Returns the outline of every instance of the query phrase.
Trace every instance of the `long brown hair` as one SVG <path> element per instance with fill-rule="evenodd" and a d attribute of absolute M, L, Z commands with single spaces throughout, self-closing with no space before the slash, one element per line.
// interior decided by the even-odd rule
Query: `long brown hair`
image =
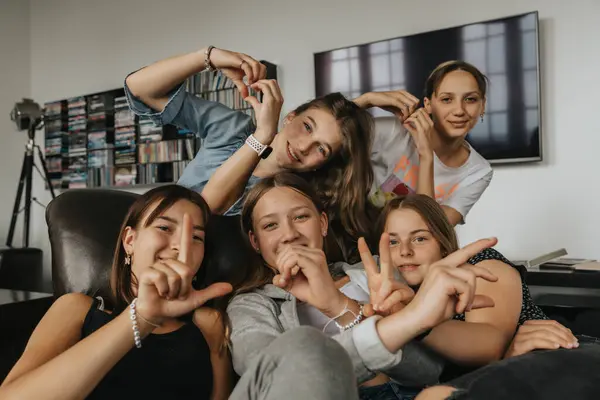
<path fill-rule="evenodd" d="M 378 232 L 380 236 L 384 231 L 386 222 L 391 212 L 395 210 L 406 209 L 412 210 L 419 214 L 423 219 L 432 235 L 440 245 L 441 254 L 445 256 L 457 250 L 458 250 L 458 243 L 455 231 L 441 206 L 432 198 L 428 196 L 420 194 L 411 194 L 404 196 L 395 198 L 389 201 L 383 209 L 380 215 L 378 223 Z"/>
<path fill-rule="evenodd" d="M 308 198 L 314 205 L 319 213 L 323 212 L 324 208 L 317 193 L 309 184 L 306 180 L 296 174 L 288 172 L 281 172 L 271 177 L 262 179 L 250 189 L 246 196 L 241 215 L 241 228 L 244 234 L 248 248 L 248 253 L 253 255 L 249 263 L 245 276 L 234 288 L 235 294 L 245 293 L 271 282 L 275 274 L 273 270 L 267 266 L 261 256 L 252 249 L 249 238 L 249 232 L 254 231 L 253 218 L 253 211 L 260 199 L 273 188 L 289 188 Z"/>
<path fill-rule="evenodd" d="M 327 212 L 332 225 L 331 230 L 347 261 L 352 261 L 349 247 L 355 247 L 344 242 L 349 241 L 355 243 L 359 236 L 372 234 L 370 221 L 366 211 L 369 205 L 367 198 L 374 179 L 374 175 L 371 160 L 371 153 L 374 121 L 370 114 L 339 93 L 333 93 L 317 98 L 298 107 L 294 112 L 297 116 L 309 109 L 320 109 L 328 112 L 337 120 L 342 136 L 342 149 L 330 159 L 325 166 L 314 171 L 301 174 L 315 189 L 324 208 Z"/>
<path fill-rule="evenodd" d="M 112 265 L 110 286 L 113 298 L 114 312 L 122 312 L 134 298 L 133 285 L 137 285 L 137 280 L 130 266 L 125 264 L 126 253 L 123 243 L 126 227 L 137 229 L 149 226 L 159 216 L 179 200 L 187 200 L 198 206 L 201 209 L 205 227 L 210 215 L 210 209 L 203 197 L 198 193 L 179 185 L 174 185 L 161 186 L 150 190 L 138 197 L 131 206 L 121 228 L 115 251 Z M 141 225 L 148 212 L 156 203 L 157 205 L 147 217 L 142 227 Z"/>

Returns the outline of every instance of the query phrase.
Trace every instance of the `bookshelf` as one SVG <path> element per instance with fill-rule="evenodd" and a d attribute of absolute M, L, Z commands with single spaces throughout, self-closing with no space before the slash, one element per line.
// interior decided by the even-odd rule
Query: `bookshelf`
<path fill-rule="evenodd" d="M 54 189 L 63 190 L 74 188 L 103 188 L 149 186 L 176 182 L 202 145 L 200 138 L 193 132 L 170 125 L 158 126 L 149 119 L 136 116 L 127 105 L 124 89 L 120 88 L 46 103 L 44 115 L 45 155 L 50 181 Z M 188 78 L 184 84 L 187 91 L 199 97 L 222 103 L 229 107 L 246 113 L 254 118 L 254 110 L 244 101 L 231 81 L 218 72 L 205 71 Z M 267 78 L 277 80 L 277 66 L 261 60 L 267 67 Z"/>

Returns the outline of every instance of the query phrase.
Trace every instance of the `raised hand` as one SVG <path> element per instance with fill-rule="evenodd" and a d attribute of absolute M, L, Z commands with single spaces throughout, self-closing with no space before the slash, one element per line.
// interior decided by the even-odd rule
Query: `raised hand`
<path fill-rule="evenodd" d="M 364 312 L 366 317 L 376 314 L 385 316 L 400 310 L 414 297 L 415 293 L 410 287 L 394 278 L 389 242 L 389 234 L 383 233 L 379 241 L 380 271 L 363 237 L 358 239 L 358 247 L 360 255 L 368 280 L 370 299 L 370 304 L 366 306 Z"/>
<path fill-rule="evenodd" d="M 233 288 L 227 283 L 216 283 L 202 290 L 195 290 L 192 286 L 192 280 L 196 269 L 190 264 L 192 257 L 191 252 L 193 232 L 192 221 L 186 213 L 183 218 L 182 229 L 178 258 L 158 261 L 153 265 L 143 270 L 138 280 L 138 298 L 137 309 L 141 316 L 157 325 L 161 325 L 166 318 L 177 317 L 188 313 L 205 304 L 208 300 L 222 296 L 230 292 Z"/>
<path fill-rule="evenodd" d="M 285 289 L 299 300 L 307 303 L 327 314 L 331 311 L 335 314 L 344 308 L 345 296 L 336 288 L 329 272 L 325 255 L 322 250 L 296 245 L 290 245 L 277 256 L 276 267 L 279 272 L 273 279 L 273 284 Z"/>
<path fill-rule="evenodd" d="M 476 294 L 476 281 L 478 277 L 491 282 L 497 281 L 497 277 L 488 270 L 484 268 L 466 264 L 469 259 L 485 249 L 495 245 L 498 240 L 494 239 L 484 239 L 474 242 L 438 261 L 430 265 L 427 273 L 415 297 L 405 309 L 410 309 L 421 322 L 422 328 L 432 328 L 458 314 L 478 308 L 493 307 L 494 303 L 490 297 Z"/>
<path fill-rule="evenodd" d="M 379 107 L 394 114 L 403 122 L 416 110 L 420 100 L 413 95 L 406 91 L 399 90 L 397 91 L 373 92 L 369 92 L 362 95 L 353 101 L 361 108 Z"/>
<path fill-rule="evenodd" d="M 243 77 L 247 77 L 247 84 L 250 85 L 266 78 L 266 66 L 246 54 L 234 52 L 217 48 L 213 48 L 210 54 L 210 61 L 213 66 L 218 69 L 234 83 L 244 99 L 250 95 L 248 89 Z"/>
<path fill-rule="evenodd" d="M 550 320 L 529 320 L 520 326 L 514 338 L 504 356 L 504 358 L 508 358 L 513 357 L 527 353 L 537 349 L 557 349 L 560 347 L 571 349 L 579 346 L 577 338 L 572 334 L 571 330 L 556 321 Z"/>
<path fill-rule="evenodd" d="M 263 93 L 262 103 L 254 96 L 249 96 L 244 99 L 255 109 L 257 127 L 254 134 L 256 138 L 264 144 L 270 144 L 278 130 L 278 124 L 281 110 L 284 100 L 278 83 L 274 80 L 261 80 L 251 85 L 252 89 Z"/>
<path fill-rule="evenodd" d="M 419 108 L 404 121 L 403 125 L 411 135 L 415 143 L 419 155 L 432 155 L 431 140 L 431 136 L 434 129 L 434 124 L 430 116 L 423 108 Z"/>

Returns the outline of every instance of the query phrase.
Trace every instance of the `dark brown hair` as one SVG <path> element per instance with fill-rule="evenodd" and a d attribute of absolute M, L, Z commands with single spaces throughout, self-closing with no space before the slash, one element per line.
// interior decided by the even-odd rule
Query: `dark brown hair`
<path fill-rule="evenodd" d="M 172 184 L 158 187 L 150 190 L 138 197 L 131 206 L 121 228 L 115 250 L 111 272 L 111 290 L 113 298 L 114 312 L 122 312 L 134 298 L 133 285 L 137 285 L 137 280 L 131 269 L 131 265 L 125 265 L 125 259 L 126 254 L 123 241 L 126 226 L 135 229 L 149 226 L 158 217 L 179 200 L 187 200 L 198 206 L 201 209 L 205 227 L 207 225 L 210 214 L 210 209 L 203 197 L 198 193 L 179 185 Z M 141 224 L 151 208 L 157 205 L 146 218 L 143 227 Z"/>
<path fill-rule="evenodd" d="M 249 267 L 246 272 L 246 276 L 234 287 L 235 294 L 239 294 L 247 292 L 271 282 L 275 274 L 268 266 L 266 266 L 262 257 L 253 250 L 249 240 L 249 232 L 254 231 L 253 222 L 253 211 L 257 204 L 263 196 L 273 188 L 289 188 L 308 198 L 314 205 L 320 214 L 324 209 L 319 197 L 314 189 L 303 178 L 296 174 L 288 172 L 281 172 L 271 177 L 262 179 L 250 189 L 246 196 L 241 215 L 241 228 L 245 236 L 249 251 L 253 258 L 249 263 Z"/>
<path fill-rule="evenodd" d="M 341 241 L 344 236 L 354 242 L 361 236 L 371 233 L 370 222 L 366 212 L 368 205 L 367 197 L 373 182 L 374 176 L 371 160 L 371 152 L 373 136 L 373 119 L 367 111 L 362 109 L 339 93 L 332 93 L 325 96 L 317 98 L 300 106 L 294 110 L 294 114 L 298 115 L 309 109 L 317 108 L 328 112 L 337 120 L 342 136 L 342 143 L 341 150 L 330 159 L 325 166 L 314 171 L 301 174 L 319 194 L 320 200 L 328 214 L 332 225 L 332 231 L 347 259 L 349 253 Z"/>
<path fill-rule="evenodd" d="M 432 198 L 426 195 L 418 194 L 412 194 L 401 197 L 397 197 L 389 201 L 383 209 L 380 215 L 378 223 L 378 229 L 379 235 L 384 232 L 386 221 L 393 210 L 408 209 L 415 211 L 422 217 L 432 235 L 440 245 L 441 254 L 444 256 L 458 250 L 458 243 L 455 231 L 453 227 L 448 220 L 444 211 L 440 205 Z"/>
<path fill-rule="evenodd" d="M 434 69 L 428 78 L 425 84 L 424 97 L 430 99 L 439 87 L 445 76 L 451 72 L 459 70 L 470 73 L 476 80 L 481 96 L 485 97 L 487 91 L 488 79 L 481 71 L 471 64 L 464 61 L 456 60 L 443 62 Z"/>

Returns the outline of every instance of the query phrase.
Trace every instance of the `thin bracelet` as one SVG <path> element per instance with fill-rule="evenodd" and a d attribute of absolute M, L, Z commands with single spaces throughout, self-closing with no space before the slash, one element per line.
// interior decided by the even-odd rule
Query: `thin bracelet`
<path fill-rule="evenodd" d="M 216 71 L 216 68 L 211 64 L 210 59 L 210 54 L 211 52 L 214 48 L 214 46 L 210 45 L 205 52 L 205 58 L 204 60 L 205 70 L 212 71 Z"/>
<path fill-rule="evenodd" d="M 143 321 L 148 324 L 156 328 L 158 328 L 162 325 L 156 324 L 150 321 L 145 318 L 138 312 L 136 313 L 137 317 L 138 317 Z"/>
<path fill-rule="evenodd" d="M 337 316 L 329 318 L 328 322 L 326 324 L 322 330 L 322 332 L 325 332 L 326 329 L 331 322 L 347 313 L 348 311 L 352 312 L 348 307 L 349 298 L 347 298 L 343 309 Z"/>

